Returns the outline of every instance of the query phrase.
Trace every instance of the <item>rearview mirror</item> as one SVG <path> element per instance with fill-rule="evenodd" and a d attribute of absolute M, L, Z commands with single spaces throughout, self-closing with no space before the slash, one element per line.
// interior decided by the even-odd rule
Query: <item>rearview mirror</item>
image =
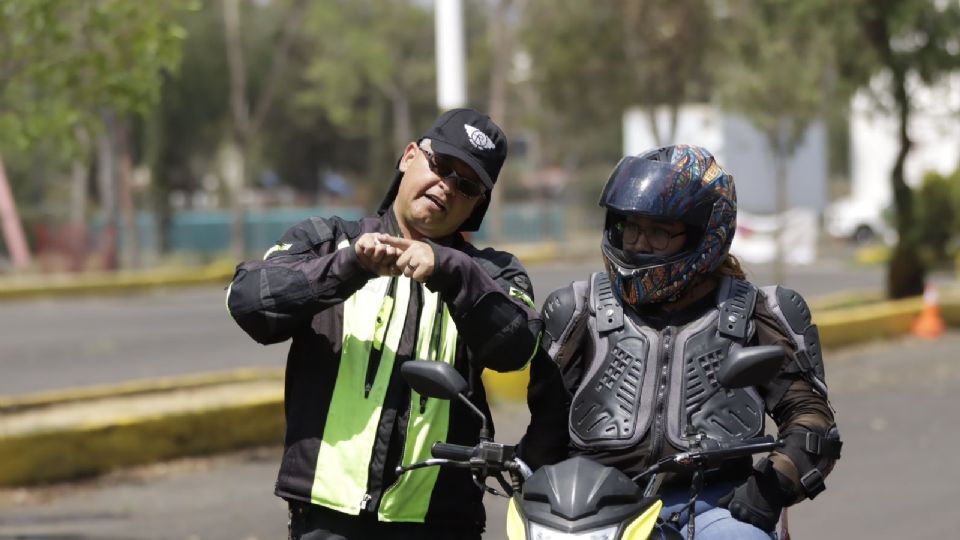
<path fill-rule="evenodd" d="M 454 400 L 462 393 L 466 391 L 468 386 L 466 381 L 453 366 L 444 362 L 416 360 L 403 363 L 401 367 L 401 375 L 411 388 L 423 396 L 448 400 Z"/>
<path fill-rule="evenodd" d="M 720 384 L 727 388 L 740 388 L 761 385 L 773 379 L 780 370 L 786 355 L 784 348 L 778 345 L 765 345 L 740 348 L 731 353 L 723 362 L 717 374 L 717 378 Z"/>

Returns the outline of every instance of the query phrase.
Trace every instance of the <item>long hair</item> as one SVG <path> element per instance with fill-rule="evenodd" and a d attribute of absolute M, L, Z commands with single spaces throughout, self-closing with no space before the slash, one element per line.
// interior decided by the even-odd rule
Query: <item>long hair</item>
<path fill-rule="evenodd" d="M 716 272 L 721 275 L 728 276 L 739 279 L 746 279 L 746 274 L 742 267 L 742 265 L 738 258 L 727 252 L 725 259 L 717 269 Z"/>

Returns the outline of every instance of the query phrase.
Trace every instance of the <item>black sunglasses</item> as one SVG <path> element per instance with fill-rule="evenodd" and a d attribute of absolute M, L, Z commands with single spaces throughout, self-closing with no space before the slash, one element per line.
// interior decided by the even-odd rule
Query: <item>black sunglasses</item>
<path fill-rule="evenodd" d="M 419 146 L 417 147 L 424 155 L 431 171 L 443 180 L 448 181 L 457 192 L 469 199 L 475 199 L 485 194 L 486 190 L 482 183 L 477 180 L 463 176 L 456 171 L 451 160 L 448 156 L 435 154 L 431 151 Z"/>

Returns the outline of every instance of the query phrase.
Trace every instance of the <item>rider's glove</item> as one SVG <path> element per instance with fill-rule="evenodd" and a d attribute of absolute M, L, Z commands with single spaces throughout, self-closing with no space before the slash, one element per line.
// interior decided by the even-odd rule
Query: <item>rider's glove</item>
<path fill-rule="evenodd" d="M 772 467 L 764 467 L 765 471 L 754 470 L 752 475 L 742 484 L 718 500 L 718 505 L 728 509 L 733 517 L 743 522 L 751 524 L 767 532 L 772 532 L 775 528 L 785 501 L 776 472 Z"/>

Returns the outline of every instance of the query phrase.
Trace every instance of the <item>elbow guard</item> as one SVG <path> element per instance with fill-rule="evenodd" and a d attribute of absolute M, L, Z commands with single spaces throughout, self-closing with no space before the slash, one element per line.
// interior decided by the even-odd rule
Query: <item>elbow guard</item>
<path fill-rule="evenodd" d="M 799 429 L 786 433 L 781 437 L 787 444 L 778 451 L 788 457 L 794 464 L 799 475 L 800 490 L 806 498 L 813 499 L 825 490 L 825 478 L 830 472 L 841 454 L 842 443 L 837 427 L 833 426 L 824 435 L 811 430 Z"/>

